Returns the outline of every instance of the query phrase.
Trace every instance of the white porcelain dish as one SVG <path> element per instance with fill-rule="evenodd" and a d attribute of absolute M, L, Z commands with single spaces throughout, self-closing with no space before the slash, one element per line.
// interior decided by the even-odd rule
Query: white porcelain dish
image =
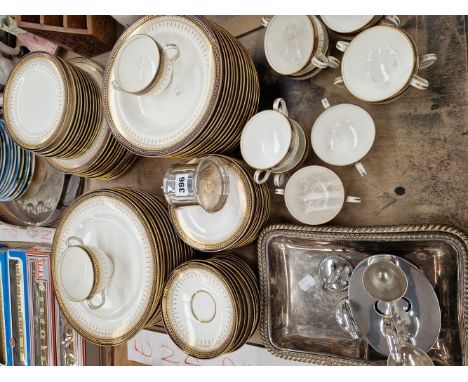
<path fill-rule="evenodd" d="M 248 213 L 247 198 L 248 190 L 241 177 L 231 168 L 226 166 L 225 168 L 229 181 L 229 191 L 224 205 L 219 211 L 212 213 L 205 211 L 201 206 L 188 206 L 181 208 L 173 209 L 172 215 L 183 234 L 193 246 L 197 243 L 202 247 L 207 245 L 210 246 L 220 245 L 230 240 L 243 226 L 245 218 Z"/>
<path fill-rule="evenodd" d="M 236 323 L 235 318 L 235 306 L 232 293 L 220 277 L 213 271 L 204 267 L 187 267 L 177 273 L 176 277 L 171 282 L 164 301 L 166 314 L 165 318 L 169 323 L 177 338 L 186 346 L 197 351 L 208 353 L 217 349 L 230 340 Z"/>
<path fill-rule="evenodd" d="M 253 168 L 262 170 L 271 168 L 275 166 L 283 160 L 288 152 L 292 141 L 292 129 L 288 118 L 283 114 L 274 110 L 265 110 L 252 117 L 245 126 L 241 136 L 240 146 L 242 155 L 247 164 Z"/>
<path fill-rule="evenodd" d="M 283 15 L 281 16 L 275 16 L 270 20 L 265 34 L 264 47 L 266 56 L 269 63 L 274 70 L 280 74 L 289 75 L 293 74 L 299 71 L 308 64 L 311 58 L 315 42 L 315 36 L 312 22 L 308 16 L 289 16 Z"/>
<path fill-rule="evenodd" d="M 317 119 L 314 123 L 311 133 L 311 139 L 312 147 L 315 153 L 320 159 L 329 164 L 339 166 L 351 165 L 358 162 L 367 155 L 373 144 L 375 137 L 375 124 L 369 113 L 361 107 L 351 104 L 338 104 L 327 108 Z"/>
<path fill-rule="evenodd" d="M 30 60 L 26 57 L 16 69 L 13 79 L 8 85 L 8 96 L 5 100 L 8 111 L 8 119 L 9 127 L 20 140 L 26 145 L 32 146 L 40 144 L 50 138 L 60 127 L 67 108 L 67 81 L 63 70 L 55 61 L 46 56 L 40 58 L 37 54 L 34 60 Z"/>
<path fill-rule="evenodd" d="M 172 80 L 164 92 L 157 94 L 151 91 L 141 95 L 130 94 L 114 89 L 111 84 L 115 80 L 116 62 L 113 57 L 119 52 L 122 46 L 115 46 L 106 70 L 104 94 L 106 107 L 106 113 L 114 133 L 121 137 L 133 151 L 137 151 L 146 154 L 169 149 L 180 143 L 196 129 L 206 113 L 215 91 L 216 80 L 215 69 L 215 59 L 212 46 L 204 31 L 194 22 L 186 18 L 175 16 L 143 18 L 136 22 L 127 32 L 129 38 L 136 34 L 145 34 L 155 38 L 162 46 L 173 44 L 179 48 L 180 56 L 173 64 Z"/>
<path fill-rule="evenodd" d="M 320 15 L 322 20 L 328 28 L 338 33 L 354 33 L 360 30 L 370 23 L 374 19 L 375 15 Z"/>
<path fill-rule="evenodd" d="M 414 74 L 417 63 L 417 59 L 413 43 L 405 33 L 396 28 L 385 26 L 375 26 L 364 31 L 357 35 L 346 48 L 341 65 L 343 81 L 347 89 L 358 98 L 371 102 L 380 102 L 395 96 L 407 86 Z"/>
<path fill-rule="evenodd" d="M 113 341 L 117 338 L 122 338 L 142 327 L 152 303 L 154 297 L 151 293 L 151 287 L 155 280 L 155 257 L 151 250 L 151 244 L 152 239 L 136 213 L 127 205 L 121 201 L 107 195 L 100 195 L 84 200 L 73 208 L 71 212 L 62 219 L 60 230 L 56 232 L 56 237 L 54 241 L 54 268 L 58 270 L 63 255 L 67 247 L 67 239 L 72 236 L 80 238 L 86 246 L 98 247 L 107 254 L 113 262 L 114 266 L 113 274 L 106 288 L 106 299 L 104 305 L 97 309 L 92 309 L 85 301 L 79 302 L 71 301 L 64 296 L 64 288 L 59 277 L 54 277 L 54 283 L 57 297 L 64 307 L 64 311 L 69 321 L 73 322 L 87 338 L 92 338 L 99 341 Z"/>
<path fill-rule="evenodd" d="M 284 189 L 276 189 L 276 193 L 284 195 L 286 207 L 293 217 L 305 224 L 316 225 L 325 223 L 331 220 L 339 213 L 343 206 L 345 199 L 345 193 L 343 184 L 340 179 L 333 171 L 321 166 L 307 166 L 295 172 L 288 181 Z M 352 197 L 347 197 L 345 201 L 356 203 L 360 203 L 360 198 Z"/>
<path fill-rule="evenodd" d="M 160 64 L 160 51 L 157 42 L 151 37 L 147 35 L 139 34 L 128 39 L 121 48 L 116 58 L 115 75 L 115 80 L 120 88 L 125 91 L 131 93 L 137 93 L 146 89 L 153 81 L 158 71 Z"/>

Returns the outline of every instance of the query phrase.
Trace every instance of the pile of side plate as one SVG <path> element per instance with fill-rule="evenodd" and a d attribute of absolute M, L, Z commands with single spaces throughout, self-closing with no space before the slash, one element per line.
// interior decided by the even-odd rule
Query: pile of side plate
<path fill-rule="evenodd" d="M 49 158 L 52 165 L 63 172 L 91 178 L 111 179 L 119 177 L 133 165 L 136 157 L 117 142 L 110 132 L 104 117 L 101 92 L 103 68 L 88 59 L 74 59 L 69 62 L 47 53 L 32 53 L 25 56 L 13 69 L 5 89 L 4 113 L 8 134 L 22 147 Z"/>
<path fill-rule="evenodd" d="M 100 345 L 114 345 L 128 340 L 144 327 L 154 325 L 161 317 L 160 305 L 164 284 L 171 271 L 193 257 L 193 250 L 182 242 L 173 230 L 165 204 L 154 194 L 135 189 L 117 188 L 92 192 L 84 195 L 75 201 L 65 212 L 57 228 L 53 243 L 52 254 L 52 274 L 55 293 L 62 312 L 73 327 L 86 339 Z M 60 271 L 61 261 L 68 246 L 67 242 L 70 237 L 81 239 L 84 245 L 98 248 L 111 258 L 113 265 L 113 272 L 106 288 L 104 304 L 98 308 L 91 308 L 86 301 L 74 302 L 66 296 Z"/>
<path fill-rule="evenodd" d="M 22 196 L 26 191 L 30 183 L 34 173 L 35 158 L 32 152 L 23 149 L 16 144 L 9 136 L 5 128 L 4 120 L 0 120 L 0 202 L 4 202 L 14 200 Z"/>
<path fill-rule="evenodd" d="M 227 152 L 238 146 L 242 129 L 246 122 L 257 110 L 259 99 L 259 83 L 255 66 L 245 50 L 236 39 L 219 26 L 203 17 L 189 16 L 145 16 L 138 20 L 120 37 L 111 54 L 105 71 L 104 98 L 106 117 L 112 131 L 120 142 L 126 147 L 139 155 L 148 156 L 191 158 L 207 154 Z M 169 84 L 162 92 L 151 90 L 142 94 L 129 93 L 115 87 L 117 61 L 120 52 L 134 35 L 148 35 L 162 47 L 169 46 L 177 47 L 179 54 L 172 64 L 172 74 Z"/>
<path fill-rule="evenodd" d="M 4 114 L 7 128 L 12 138 L 22 147 L 48 157 L 73 158 L 82 154 L 89 148 L 96 137 L 101 120 L 102 108 L 100 92 L 97 82 L 85 71 L 78 68 L 55 56 L 45 53 L 32 53 L 25 56 L 15 67 L 9 76 L 4 95 Z"/>
<path fill-rule="evenodd" d="M 253 271 L 243 260 L 233 255 L 219 255 L 207 260 L 195 260 L 187 262 L 179 267 L 172 273 L 165 286 L 162 305 L 164 324 L 172 340 L 186 353 L 197 358 L 214 358 L 220 355 L 234 351 L 243 345 L 255 332 L 259 319 L 259 296 L 258 281 Z"/>
<path fill-rule="evenodd" d="M 49 160 L 52 165 L 63 172 L 77 175 L 88 178 L 113 179 L 117 178 L 126 172 L 134 163 L 136 156 L 124 147 L 115 139 L 110 130 L 103 115 L 101 121 L 97 135 L 88 150 L 87 150 L 77 157 L 71 158 L 50 158 Z M 85 71 L 91 75 L 98 84 L 100 89 L 102 89 L 104 68 L 97 63 L 89 59 L 80 57 L 69 60 L 73 65 Z"/>
<path fill-rule="evenodd" d="M 179 236 L 189 245 L 199 250 L 209 252 L 227 250 L 244 246 L 250 243 L 256 239 L 260 230 L 269 218 L 271 207 L 270 193 L 266 184 L 257 184 L 253 179 L 253 171 L 245 162 L 225 156 L 215 155 L 223 164 L 229 179 L 229 188 L 227 197 L 223 207 L 218 211 L 211 214 L 198 205 L 194 206 L 187 206 L 178 208 L 170 207 L 170 214 L 172 222 Z"/>

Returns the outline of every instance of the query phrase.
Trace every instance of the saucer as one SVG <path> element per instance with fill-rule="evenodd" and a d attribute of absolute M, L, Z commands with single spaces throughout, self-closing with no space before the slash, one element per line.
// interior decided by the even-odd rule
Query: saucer
<path fill-rule="evenodd" d="M 413 44 L 409 37 L 402 31 L 393 27 L 383 26 L 375 26 L 360 33 L 351 41 L 344 54 L 342 62 L 342 75 L 346 88 L 356 97 L 369 102 L 379 102 L 392 97 L 402 91 L 409 82 L 414 72 L 416 64 L 416 56 Z"/>
<path fill-rule="evenodd" d="M 316 225 L 326 223 L 335 217 L 340 211 L 344 203 L 345 197 L 344 187 L 340 179 L 333 171 L 321 166 L 309 166 L 301 169 L 294 173 L 288 181 L 285 188 L 284 195 L 287 208 L 293 217 L 305 224 Z"/>
<path fill-rule="evenodd" d="M 282 161 L 288 152 L 292 141 L 292 129 L 288 118 L 279 112 L 272 110 L 267 110 L 259 113 L 252 117 L 247 123 L 242 133 L 240 145 L 242 155 L 247 164 L 252 167 L 260 170 L 272 168 Z"/>
<path fill-rule="evenodd" d="M 313 150 L 320 159 L 329 164 L 339 166 L 349 165 L 360 161 L 369 151 L 373 144 L 375 136 L 375 125 L 373 119 L 367 111 L 358 106 L 350 104 L 339 104 L 326 109 L 318 118 L 314 124 L 311 133 L 311 139 Z"/>

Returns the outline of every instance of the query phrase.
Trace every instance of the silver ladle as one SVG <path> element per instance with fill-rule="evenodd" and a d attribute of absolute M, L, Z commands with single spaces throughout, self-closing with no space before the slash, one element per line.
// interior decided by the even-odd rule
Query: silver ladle
<path fill-rule="evenodd" d="M 410 344 L 399 345 L 401 336 L 398 332 L 398 326 L 395 321 L 395 319 L 399 313 L 397 303 L 406 293 L 408 286 L 408 280 L 406 275 L 400 267 L 392 262 L 385 260 L 381 260 L 368 265 L 363 274 L 362 279 L 364 288 L 371 297 L 381 302 L 388 303 L 389 311 L 384 313 L 383 320 L 383 330 L 386 338 L 390 353 L 387 361 L 387 365 L 407 365 L 418 366 L 433 365 L 432 360 L 422 349 Z"/>

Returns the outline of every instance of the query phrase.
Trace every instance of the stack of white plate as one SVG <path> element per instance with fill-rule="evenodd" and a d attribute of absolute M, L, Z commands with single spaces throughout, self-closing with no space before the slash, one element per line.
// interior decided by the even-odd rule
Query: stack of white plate
<path fill-rule="evenodd" d="M 89 148 L 77 157 L 71 158 L 50 158 L 49 160 L 52 165 L 63 172 L 89 178 L 112 179 L 118 178 L 130 169 L 134 163 L 137 157 L 120 144 L 114 137 L 111 132 L 103 115 L 101 121 L 97 135 Z M 80 57 L 69 60 L 70 63 L 90 74 L 102 90 L 104 68 L 92 60 Z"/>
<path fill-rule="evenodd" d="M 126 147 L 139 155 L 148 156 L 191 158 L 207 154 L 227 152 L 235 148 L 239 143 L 242 129 L 246 122 L 257 110 L 259 98 L 259 84 L 256 69 L 249 55 L 236 39 L 219 26 L 203 17 L 187 16 L 145 16 L 137 21 L 125 31 L 116 44 L 109 58 L 105 73 L 104 98 L 106 117 L 112 131 L 118 140 Z M 170 46 L 177 47 L 179 54 L 172 64 L 172 74 L 168 86 L 162 91 L 151 89 L 141 94 L 129 93 L 115 86 L 117 66 L 122 64 L 119 60 L 120 54 L 130 39 L 137 35 L 148 35 L 162 47 Z M 144 56 L 141 68 L 147 68 L 143 64 L 148 59 Z M 126 70 L 137 69 L 135 65 Z M 149 69 L 155 70 L 150 64 Z"/>
<path fill-rule="evenodd" d="M 52 254 L 52 271 L 54 290 L 62 312 L 73 327 L 86 339 L 100 345 L 114 345 L 128 340 L 144 327 L 153 325 L 161 319 L 160 305 L 164 284 L 171 271 L 184 262 L 192 258 L 194 252 L 179 239 L 171 225 L 165 204 L 153 194 L 139 190 L 122 188 L 96 191 L 82 196 L 66 210 L 57 228 L 53 243 Z M 80 238 L 84 245 L 98 248 L 111 258 L 113 265 L 113 273 L 105 291 L 105 303 L 97 309 L 91 308 L 86 301 L 76 302 L 68 298 L 64 288 L 63 277 L 74 276 L 60 273 L 61 261 L 68 246 L 66 241 L 71 237 Z"/>
<path fill-rule="evenodd" d="M 15 66 L 9 77 L 4 94 L 4 115 L 8 131 L 12 138 L 22 147 L 48 157 L 75 158 L 81 155 L 90 147 L 96 136 L 102 119 L 102 107 L 100 90 L 97 83 L 89 73 L 59 58 L 47 53 L 36 52 L 27 55 Z"/>
<path fill-rule="evenodd" d="M 219 255 L 207 260 L 195 260 L 187 262 L 176 269 L 171 275 L 165 287 L 162 306 L 164 323 L 168 333 L 175 343 L 184 351 L 193 357 L 205 359 L 214 358 L 222 354 L 233 352 L 243 345 L 254 333 L 258 324 L 260 303 L 258 280 L 251 268 L 241 259 L 233 255 Z"/>
<path fill-rule="evenodd" d="M 181 239 L 194 248 L 203 251 L 210 252 L 226 250 L 244 246 L 254 241 L 269 217 L 271 206 L 269 188 L 264 184 L 256 184 L 253 179 L 253 171 L 245 162 L 225 156 L 215 155 L 223 164 L 229 179 L 229 188 L 227 197 L 223 206 L 219 211 L 212 213 L 205 211 L 200 205 L 175 208 L 170 206 L 170 215 L 174 226 Z"/>

